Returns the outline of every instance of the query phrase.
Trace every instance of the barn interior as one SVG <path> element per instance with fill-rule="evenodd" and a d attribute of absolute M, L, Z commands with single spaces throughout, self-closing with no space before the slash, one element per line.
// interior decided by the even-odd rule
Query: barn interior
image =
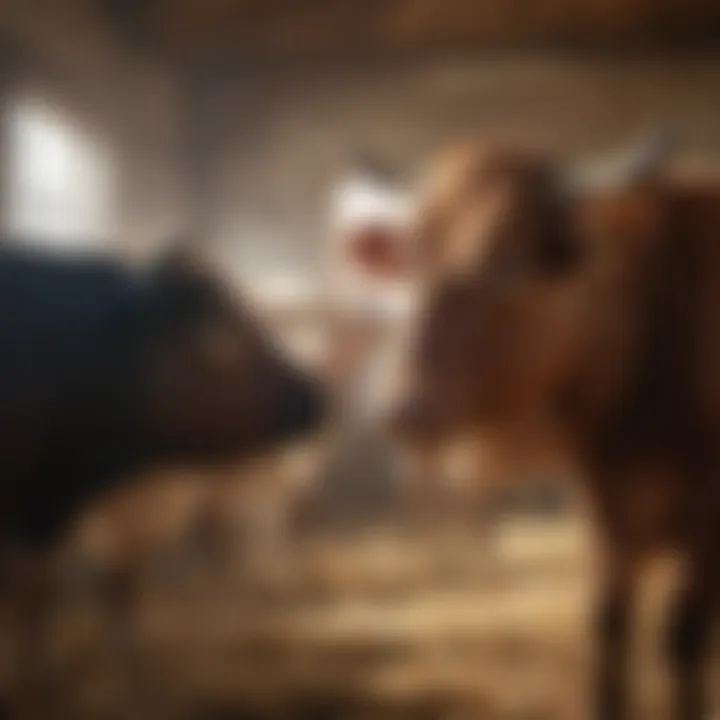
<path fill-rule="evenodd" d="M 209 479 L 195 471 L 160 468 L 131 489 L 91 507 L 57 553 L 66 581 L 46 653 L 54 687 L 49 720 L 207 720 L 241 718 L 581 719 L 590 658 L 585 616 L 594 587 L 595 546 L 581 497 L 558 482 L 488 488 L 475 465 L 431 487 L 399 485 L 392 450 L 359 408 L 394 309 L 394 295 L 343 273 L 341 210 L 353 205 L 346 182 L 364 152 L 394 173 L 410 173 L 437 146 L 468 133 L 539 145 L 570 157 L 608 149 L 660 124 L 671 123 L 683 136 L 678 165 L 689 173 L 714 174 L 720 166 L 720 4 L 709 0 L 619 0 L 511 2 L 495 0 L 5 0 L 0 5 L 0 221 L 3 233 L 61 251 L 108 252 L 132 263 L 145 263 L 176 237 L 187 237 L 245 292 L 282 341 L 332 384 L 339 410 L 324 436 Z M 642 613 L 638 718 L 663 718 L 666 688 L 654 655 L 654 627 L 677 567 L 671 557 L 650 578 Z M 10 683 L 16 655 L 12 616 L 5 613 L 1 682 Z M 353 211 L 372 213 L 382 199 L 360 198 Z"/>

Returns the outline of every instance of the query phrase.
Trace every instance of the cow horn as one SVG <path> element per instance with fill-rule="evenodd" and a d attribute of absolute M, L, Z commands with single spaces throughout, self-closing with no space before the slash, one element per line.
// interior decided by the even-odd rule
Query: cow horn
<path fill-rule="evenodd" d="M 376 185 L 389 188 L 402 189 L 412 185 L 412 176 L 405 168 L 374 153 L 362 148 L 356 148 L 348 153 L 347 165 L 352 172 Z"/>
<path fill-rule="evenodd" d="M 639 185 L 652 179 L 676 150 L 679 143 L 678 133 L 673 128 L 662 128 L 652 133 L 633 145 L 614 155 L 585 163 L 566 172 L 561 180 L 562 190 L 574 196 Z"/>

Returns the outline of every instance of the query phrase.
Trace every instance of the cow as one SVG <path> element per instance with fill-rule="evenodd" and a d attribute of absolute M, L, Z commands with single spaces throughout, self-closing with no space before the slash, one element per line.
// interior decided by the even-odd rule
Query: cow
<path fill-rule="evenodd" d="M 369 459 L 371 443 L 375 455 L 382 456 L 384 475 L 390 477 L 403 501 L 404 517 L 411 529 L 425 535 L 431 531 L 436 539 L 480 532 L 487 540 L 491 539 L 499 501 L 508 499 L 508 485 L 497 487 L 490 480 L 493 459 L 473 436 L 455 437 L 434 447 L 388 448 L 387 438 L 378 434 L 374 421 L 391 405 L 403 372 L 402 355 L 406 341 L 404 327 L 415 301 L 412 283 L 393 267 L 393 255 L 385 255 L 383 239 L 389 231 L 396 231 L 406 223 L 413 206 L 412 194 L 397 175 L 363 152 L 363 157 L 353 159 L 354 172 L 341 177 L 335 191 L 330 235 L 331 297 L 337 318 L 336 328 L 330 334 L 333 365 L 342 379 L 334 396 L 344 397 L 350 422 L 347 427 L 348 445 L 356 447 L 357 456 Z M 354 468 L 360 465 L 367 475 L 376 479 L 384 476 L 379 467 L 366 467 L 350 455 L 346 463 Z M 359 231 L 363 238 L 363 263 L 353 261 Z M 347 471 L 347 483 L 358 484 Z"/>
<path fill-rule="evenodd" d="M 349 513 L 341 511 L 340 504 L 352 509 L 353 519 L 363 523 L 369 520 L 403 520 L 413 530 L 437 530 L 442 520 L 457 523 L 460 515 L 478 525 L 479 517 L 468 517 L 478 503 L 477 484 L 463 482 L 475 475 L 463 456 L 460 474 L 454 461 L 451 474 L 444 472 L 444 453 L 398 452 L 378 430 L 375 421 L 392 402 L 399 368 L 397 360 L 403 345 L 403 324 L 413 301 L 407 281 L 374 265 L 368 271 L 371 234 L 376 227 L 380 232 L 378 240 L 387 229 L 402 227 L 412 209 L 412 198 L 396 176 L 374 158 L 364 154 L 352 160 L 352 172 L 339 177 L 330 204 L 328 258 L 328 303 L 331 310 L 328 326 L 328 375 L 335 389 L 333 396 L 339 402 L 338 414 L 333 423 L 335 434 L 328 476 L 335 507 L 332 516 L 346 528 Z M 354 242 L 358 229 L 365 233 L 366 262 L 360 265 L 353 258 Z"/>
<path fill-rule="evenodd" d="M 599 720 L 629 717 L 628 663 L 631 607 L 637 578 L 644 562 L 659 549 L 672 546 L 685 557 L 688 570 L 669 624 L 667 650 L 676 687 L 674 716 L 687 720 L 705 718 L 703 674 L 720 587 L 720 575 L 715 554 L 720 547 L 720 482 L 718 475 L 720 428 L 720 324 L 720 186 L 706 180 L 680 179 L 667 168 L 673 148 L 672 134 L 660 133 L 611 158 L 575 164 L 562 161 L 547 152 L 471 139 L 439 154 L 419 191 L 414 219 L 404 228 L 355 233 L 355 261 L 410 276 L 420 298 L 408 345 L 405 395 L 388 425 L 401 443 L 426 448 L 455 433 L 472 431 L 523 463 L 554 438 L 569 458 L 590 499 L 604 551 L 603 588 L 596 613 L 597 663 L 593 712 Z"/>
<path fill-rule="evenodd" d="M 252 455 L 311 430 L 322 420 L 324 400 L 318 381 L 287 362 L 245 306 L 215 274 L 189 250 L 187 241 L 174 247 L 149 267 L 131 268 L 107 257 L 46 252 L 4 236 L 0 241 L 0 443 L 1 470 L 0 543 L 8 568 L 18 556 L 41 564 L 82 510 L 143 468 L 159 464 L 205 467 Z M 27 597 L 46 606 L 52 594 L 49 589 L 36 587 Z M 23 608 L 34 617 L 27 624 L 39 632 L 38 614 L 28 599 Z M 35 585 L 50 573 L 30 573 Z"/>

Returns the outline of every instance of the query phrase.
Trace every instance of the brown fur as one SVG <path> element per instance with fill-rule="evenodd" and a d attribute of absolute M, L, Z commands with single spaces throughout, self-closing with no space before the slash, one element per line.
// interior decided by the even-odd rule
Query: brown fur
<path fill-rule="evenodd" d="M 714 554 L 720 543 L 720 484 L 714 475 L 720 427 L 720 188 L 693 187 L 656 180 L 644 186 L 581 200 L 559 201 L 553 193 L 554 164 L 540 156 L 466 146 L 442 158 L 421 209 L 416 234 L 419 252 L 417 271 L 425 296 L 412 357 L 413 387 L 407 411 L 399 415 L 398 426 L 408 436 L 422 428 L 425 440 L 469 429 L 499 433 L 552 420 L 560 424 L 575 451 L 593 499 L 608 554 L 606 589 L 599 613 L 599 662 L 596 718 L 627 717 L 626 676 L 629 607 L 640 561 L 663 544 L 671 542 L 686 554 L 690 572 L 673 619 L 669 650 L 678 688 L 677 717 L 692 720 L 703 718 L 702 673 L 709 628 L 720 589 Z"/>

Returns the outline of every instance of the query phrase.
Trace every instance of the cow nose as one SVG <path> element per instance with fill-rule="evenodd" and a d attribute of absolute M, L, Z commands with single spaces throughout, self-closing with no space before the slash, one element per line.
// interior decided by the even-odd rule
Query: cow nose
<path fill-rule="evenodd" d="M 287 432 L 293 434 L 308 432 L 317 428 L 322 422 L 326 414 L 327 402 L 324 390 L 316 380 L 302 378 L 297 381 L 293 389 L 288 395 L 286 405 L 285 420 L 284 424 Z"/>

